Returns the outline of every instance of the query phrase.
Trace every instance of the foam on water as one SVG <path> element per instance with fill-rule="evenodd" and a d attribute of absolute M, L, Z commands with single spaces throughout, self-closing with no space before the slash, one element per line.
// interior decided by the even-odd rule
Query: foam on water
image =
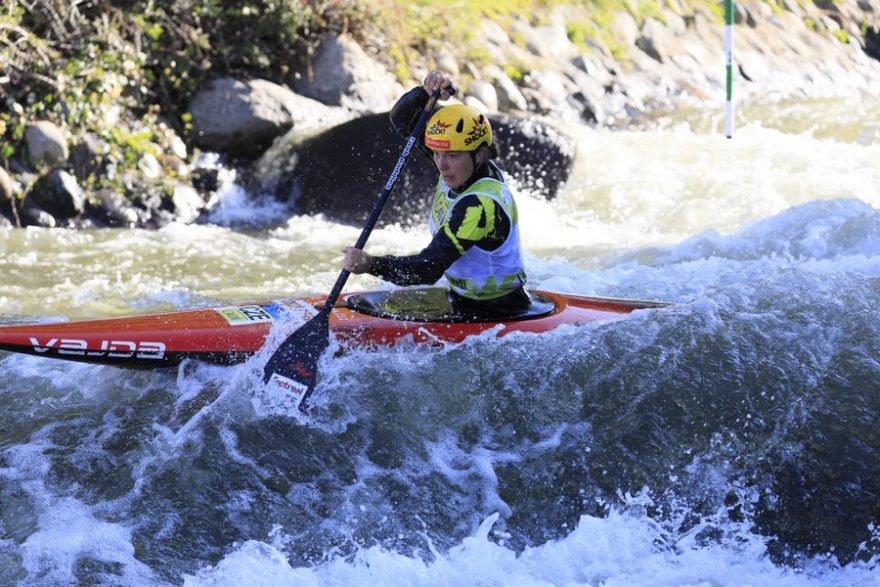
<path fill-rule="evenodd" d="M 488 517 L 473 536 L 445 553 L 434 552 L 430 561 L 376 547 L 361 550 L 349 560 L 338 559 L 314 568 L 292 567 L 282 552 L 267 543 L 250 541 L 238 547 L 217 565 L 185 577 L 184 584 L 190 587 L 216 587 L 235 584 L 258 586 L 343 586 L 368 583 L 377 587 L 409 585 L 446 587 L 484 585 L 611 587 L 707 587 L 721 585 L 728 587 L 752 587 L 762 585 L 785 587 L 868 587 L 880 585 L 880 577 L 872 564 L 854 565 L 842 570 L 827 562 L 817 561 L 800 571 L 782 569 L 769 563 L 763 555 L 765 546 L 757 538 L 745 538 L 735 546 L 698 547 L 685 543 L 658 548 L 665 538 L 650 520 L 635 514 L 613 511 L 605 518 L 583 516 L 570 534 L 564 538 L 517 553 L 490 538 L 497 514 Z"/>
<path fill-rule="evenodd" d="M 878 454 L 873 451 L 880 320 L 877 308 L 880 265 L 880 146 L 875 141 L 839 140 L 812 129 L 785 130 L 755 123 L 742 126 L 732 142 L 677 122 L 640 132 L 575 129 L 579 152 L 573 179 L 555 202 L 525 193 L 519 199 L 531 286 L 587 294 L 660 299 L 678 303 L 669 309 L 636 312 L 620 322 L 561 328 L 551 334 L 478 337 L 460 345 L 353 352 L 322 357 L 315 412 L 308 420 L 261 388 L 261 368 L 274 345 L 298 325 L 278 323 L 265 350 L 239 368 L 186 363 L 173 373 L 140 373 L 12 355 L 0 357 L 0 583 L 28 585 L 86 583 L 114 585 L 479 585 L 879 587 L 877 520 L 870 522 Z M 354 242 L 359 230 L 315 217 L 280 218 L 272 230 L 172 225 L 157 231 L 0 230 L 2 312 L 6 318 L 117 314 L 328 291 L 340 270 L 341 248 Z M 411 253 L 428 243 L 426 229 L 389 226 L 374 231 L 367 248 L 376 253 Z M 236 225 L 247 207 L 230 183 L 214 213 L 220 224 Z M 348 288 L 387 287 L 371 277 L 357 276 Z M 843 566 L 834 559 L 840 552 L 866 554 Z M 801 509 L 805 495 L 823 508 L 812 515 Z M 264 220 L 281 212 L 267 201 Z"/>

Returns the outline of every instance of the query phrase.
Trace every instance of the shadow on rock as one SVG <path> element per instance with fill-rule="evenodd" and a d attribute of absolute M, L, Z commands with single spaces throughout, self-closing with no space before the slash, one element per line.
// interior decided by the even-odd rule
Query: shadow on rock
<path fill-rule="evenodd" d="M 290 134 L 258 161 L 255 175 L 261 184 L 257 188 L 274 194 L 279 200 L 291 202 L 298 214 L 322 214 L 335 221 L 356 225 L 363 223 L 385 185 L 401 154 L 405 141 L 392 128 L 387 114 L 381 113 L 355 119 L 307 139 Z M 574 141 L 549 125 L 528 119 L 497 115 L 491 120 L 501 151 L 500 164 L 519 190 L 554 198 L 568 179 L 575 153 Z M 404 223 L 424 220 L 438 175 L 432 162 L 420 152 L 413 152 L 398 180 L 380 219 L 380 224 Z"/>

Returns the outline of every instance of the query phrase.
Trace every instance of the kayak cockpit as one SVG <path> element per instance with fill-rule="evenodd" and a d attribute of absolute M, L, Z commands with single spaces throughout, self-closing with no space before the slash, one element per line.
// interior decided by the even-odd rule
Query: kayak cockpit
<path fill-rule="evenodd" d="M 555 303 L 540 293 L 530 292 L 532 303 L 530 308 L 521 312 L 489 317 L 456 311 L 448 298 L 446 289 L 438 287 L 423 287 L 419 288 L 373 291 L 349 295 L 346 299 L 346 304 L 349 309 L 371 316 L 389 319 L 418 322 L 470 323 L 492 321 L 526 320 L 551 314 L 556 308 Z"/>

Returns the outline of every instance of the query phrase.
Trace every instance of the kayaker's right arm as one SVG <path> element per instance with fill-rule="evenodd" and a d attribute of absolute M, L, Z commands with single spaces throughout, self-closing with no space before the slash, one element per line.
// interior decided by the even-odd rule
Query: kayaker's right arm
<path fill-rule="evenodd" d="M 505 240 L 511 231 L 511 223 L 505 212 L 491 200 L 482 201 L 477 196 L 469 195 L 461 199 L 454 208 L 448 222 L 436 233 L 427 247 L 417 254 L 406 256 L 372 256 L 364 251 L 350 247 L 344 249 L 345 257 L 343 266 L 354 274 L 369 273 L 386 281 L 402 286 L 430 284 L 436 283 L 450 266 L 470 248 L 476 245 L 487 251 L 496 250 Z M 483 226 L 473 219 L 492 218 Z"/>
<path fill-rule="evenodd" d="M 433 239 L 427 247 L 417 254 L 406 256 L 372 256 L 365 252 L 351 247 L 344 249 L 345 258 L 343 264 L 345 268 L 355 274 L 368 273 L 386 281 L 402 286 L 433 284 L 441 278 L 446 270 L 461 254 L 450 240 L 444 234 Z"/>

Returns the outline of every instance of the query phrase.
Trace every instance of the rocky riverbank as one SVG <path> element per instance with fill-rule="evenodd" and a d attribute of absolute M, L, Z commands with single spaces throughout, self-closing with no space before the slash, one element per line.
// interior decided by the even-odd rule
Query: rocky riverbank
<path fill-rule="evenodd" d="M 460 79 L 463 100 L 493 114 L 532 118 L 542 137 L 552 135 L 553 158 L 530 159 L 531 153 L 520 153 L 516 164 L 536 168 L 570 161 L 570 146 L 552 127 L 572 121 L 604 126 L 627 124 L 653 112 L 691 105 L 722 108 L 725 83 L 724 29 L 719 15 L 708 8 L 693 9 L 678 0 L 666 0 L 662 12 L 638 18 L 626 11 L 616 12 L 599 37 L 584 34 L 582 24 L 590 15 L 584 6 L 558 6 L 533 24 L 521 17 L 505 28 L 489 19 L 479 23 L 486 63 L 465 59 L 460 48 L 439 43 L 410 69 L 414 79 L 399 81 L 382 55 L 382 42 L 365 48 L 347 34 L 328 33 L 305 69 L 290 72 L 285 84 L 259 79 L 214 78 L 194 93 L 188 104 L 193 128 L 186 141 L 168 125 L 155 134 L 156 149 L 143 154 L 123 180 L 124 190 L 104 189 L 91 193 L 83 188 L 90 176 L 108 172 L 101 139 L 88 133 L 74 137 L 48 120 L 31 121 L 22 139 L 27 158 L 11 158 L 0 172 L 0 223 L 24 226 L 161 226 L 171 221 L 198 222 L 215 202 L 217 167 L 205 163 L 204 153 L 219 153 L 250 189 L 272 193 L 281 200 L 295 199 L 299 190 L 291 188 L 290 170 L 282 163 L 303 159 L 317 131 L 337 132 L 336 145 L 356 141 L 358 135 L 346 136 L 343 123 L 384 111 L 431 66 L 445 69 Z M 787 0 L 780 3 L 747 1 L 736 5 L 734 86 L 736 101 L 880 93 L 880 0 L 843 0 L 802 4 Z M 305 188 L 320 194 L 320 177 Z M 319 202 L 306 211 L 322 212 Z"/>

